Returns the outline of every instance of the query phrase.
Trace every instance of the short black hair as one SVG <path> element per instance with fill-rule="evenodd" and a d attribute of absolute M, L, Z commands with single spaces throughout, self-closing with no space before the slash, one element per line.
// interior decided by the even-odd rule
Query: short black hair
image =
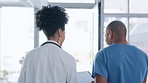
<path fill-rule="evenodd" d="M 48 39 L 52 36 L 54 36 L 55 32 L 59 29 L 62 29 L 64 32 L 65 28 L 65 24 L 67 24 L 68 20 L 68 16 L 66 12 L 64 11 L 67 11 L 63 8 L 58 6 L 53 6 L 49 5 L 47 6 L 43 6 L 42 9 L 38 11 L 35 15 L 36 27 L 39 31 L 42 30 L 43 30 L 44 34 L 46 35 Z"/>
<path fill-rule="evenodd" d="M 106 27 L 109 29 L 113 32 L 118 36 L 121 36 L 122 32 L 125 37 L 126 37 L 127 30 L 125 24 L 123 22 L 116 20 L 114 21 L 113 21 Z"/>

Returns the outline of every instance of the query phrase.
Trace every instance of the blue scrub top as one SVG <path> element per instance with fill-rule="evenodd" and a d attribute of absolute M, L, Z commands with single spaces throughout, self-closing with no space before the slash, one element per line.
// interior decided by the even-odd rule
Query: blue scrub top
<path fill-rule="evenodd" d="M 93 65 L 92 73 L 92 77 L 95 77 L 96 74 L 100 75 L 107 79 L 108 81 L 108 83 L 143 83 L 144 78 L 147 76 L 148 62 L 148 58 L 146 54 L 147 53 L 145 53 L 136 47 L 128 44 L 113 44 L 99 51 L 96 55 Z"/>

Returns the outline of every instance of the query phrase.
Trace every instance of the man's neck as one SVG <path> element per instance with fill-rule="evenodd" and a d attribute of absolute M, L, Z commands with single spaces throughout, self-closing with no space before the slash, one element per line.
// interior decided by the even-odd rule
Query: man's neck
<path fill-rule="evenodd" d="M 128 44 L 127 40 L 125 39 L 117 39 L 119 40 L 115 40 L 114 43 L 123 44 Z"/>

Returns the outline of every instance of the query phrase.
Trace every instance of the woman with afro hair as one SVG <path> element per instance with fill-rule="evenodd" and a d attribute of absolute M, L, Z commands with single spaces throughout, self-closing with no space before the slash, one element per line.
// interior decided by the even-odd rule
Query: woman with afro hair
<path fill-rule="evenodd" d="M 44 6 L 35 14 L 36 24 L 36 28 L 40 31 L 42 30 L 47 38 L 47 41 L 41 45 L 41 46 L 30 51 L 26 56 L 23 63 L 20 75 L 18 81 L 18 83 L 78 83 L 77 81 L 77 77 L 76 64 L 75 59 L 68 53 L 61 48 L 65 38 L 65 23 L 66 25 L 68 21 L 68 17 L 67 13 L 64 12 L 67 11 L 63 8 L 58 6 L 54 6 L 48 5 L 49 6 Z"/>

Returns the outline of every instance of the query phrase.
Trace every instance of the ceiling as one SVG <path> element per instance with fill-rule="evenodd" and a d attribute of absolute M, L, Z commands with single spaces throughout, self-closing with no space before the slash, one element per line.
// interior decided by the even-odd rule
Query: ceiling
<path fill-rule="evenodd" d="M 68 8 L 85 8 L 90 9 L 88 8 L 93 8 L 96 3 L 97 0 L 74 0 L 70 2 L 70 0 L 61 0 L 63 1 L 59 0 L 0 0 L 0 7 L 6 6 L 13 7 L 31 7 L 40 8 L 45 5 L 51 4 L 52 5 L 57 5 L 62 6 Z"/>
<path fill-rule="evenodd" d="M 30 7 L 34 5 L 28 0 L 0 0 L 0 7 L 5 6 L 10 6 L 8 7 L 12 6 L 10 7 L 17 7 L 15 6 L 20 7 Z"/>

